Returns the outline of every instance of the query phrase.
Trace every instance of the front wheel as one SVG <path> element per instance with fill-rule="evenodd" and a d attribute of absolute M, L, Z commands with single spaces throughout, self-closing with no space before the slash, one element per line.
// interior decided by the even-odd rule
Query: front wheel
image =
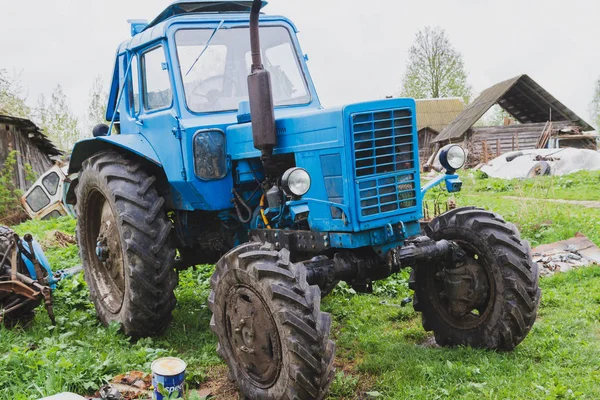
<path fill-rule="evenodd" d="M 171 319 L 171 314 L 176 302 L 174 291 L 178 278 L 174 269 L 175 251 L 169 239 L 172 226 L 164 209 L 165 200 L 158 195 L 154 177 L 148 174 L 141 163 L 114 152 L 105 152 L 94 155 L 84 162 L 77 187 L 77 237 L 86 280 L 99 318 L 105 325 L 114 322 L 120 323 L 125 334 L 137 337 L 160 335 L 166 328 Z"/>
<path fill-rule="evenodd" d="M 522 240 L 515 226 L 506 222 L 495 213 L 472 207 L 453 210 L 434 219 L 425 230 L 430 238 L 438 241 L 443 239 L 453 241 L 459 245 L 466 254 L 464 260 L 458 265 L 419 265 L 414 269 L 411 280 L 411 288 L 415 290 L 414 309 L 422 313 L 423 326 L 428 331 L 433 331 L 437 343 L 444 346 L 465 345 L 480 348 L 511 350 L 525 338 L 535 321 L 541 293 L 538 284 L 538 265 L 532 261 L 529 243 Z"/>
<path fill-rule="evenodd" d="M 320 311 L 320 289 L 316 286 L 309 286 L 306 280 L 306 267 L 301 263 L 291 263 L 288 250 L 277 252 L 258 243 L 249 243 L 233 249 L 219 261 L 212 279 L 209 306 L 213 313 L 211 328 L 219 338 L 218 354 L 228 363 L 231 378 L 236 382 L 242 395 L 249 399 L 273 400 L 286 399 L 324 399 L 335 372 L 333 365 L 335 345 L 329 338 L 331 323 L 330 315 Z"/>

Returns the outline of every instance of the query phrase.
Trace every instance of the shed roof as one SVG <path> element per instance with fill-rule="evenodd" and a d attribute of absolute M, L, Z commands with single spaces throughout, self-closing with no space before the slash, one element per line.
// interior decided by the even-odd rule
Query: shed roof
<path fill-rule="evenodd" d="M 56 148 L 54 144 L 50 141 L 46 135 L 42 133 L 35 123 L 28 119 L 19 118 L 0 114 L 0 123 L 9 124 L 14 125 L 19 128 L 19 132 L 23 135 L 28 135 L 28 139 L 37 147 L 39 148 L 41 152 L 50 156 L 57 156 L 62 155 L 62 152 Z"/>
<path fill-rule="evenodd" d="M 495 103 L 500 106 L 520 123 L 538 123 L 551 121 L 571 121 L 581 127 L 585 131 L 591 131 L 595 129 L 554 97 L 527 75 L 521 75 L 511 79 L 501 82 L 483 91 L 477 99 L 472 103 L 449 125 L 435 138 L 434 142 L 450 141 L 454 139 L 460 139 Z"/>
<path fill-rule="evenodd" d="M 462 99 L 458 98 L 442 98 L 440 99 L 422 99 L 416 100 L 417 122 L 418 130 L 420 130 L 427 127 L 439 133 L 455 119 L 464 109 L 464 104 Z"/>

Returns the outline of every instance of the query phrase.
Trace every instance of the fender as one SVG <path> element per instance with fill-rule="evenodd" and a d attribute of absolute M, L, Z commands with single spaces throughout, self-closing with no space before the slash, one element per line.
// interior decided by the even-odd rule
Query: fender
<path fill-rule="evenodd" d="M 107 150 L 116 149 L 121 149 L 126 150 L 143 158 L 151 162 L 162 169 L 162 165 L 156 153 L 148 141 L 142 135 L 136 134 L 124 134 L 120 135 L 114 135 L 87 139 L 77 142 L 74 147 L 72 153 L 68 173 L 71 174 L 78 173 L 80 170 L 84 161 L 96 153 Z"/>
<path fill-rule="evenodd" d="M 74 206 L 76 203 L 75 189 L 78 182 L 78 175 L 85 160 L 97 153 L 108 150 L 124 150 L 151 162 L 162 170 L 162 165 L 155 151 L 146 139 L 141 135 L 126 134 L 124 135 L 115 135 L 85 139 L 76 143 L 72 152 L 68 172 L 70 181 L 65 193 L 65 203 Z"/>

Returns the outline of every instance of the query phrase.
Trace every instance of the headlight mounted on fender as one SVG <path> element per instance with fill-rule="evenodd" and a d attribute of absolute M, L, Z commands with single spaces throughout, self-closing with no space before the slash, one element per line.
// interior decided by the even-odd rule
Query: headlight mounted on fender
<path fill-rule="evenodd" d="M 457 170 L 463 168 L 466 162 L 466 153 L 464 149 L 458 145 L 453 144 L 445 146 L 441 151 L 440 154 L 440 162 L 442 166 L 446 169 L 448 173 L 453 173 Z"/>

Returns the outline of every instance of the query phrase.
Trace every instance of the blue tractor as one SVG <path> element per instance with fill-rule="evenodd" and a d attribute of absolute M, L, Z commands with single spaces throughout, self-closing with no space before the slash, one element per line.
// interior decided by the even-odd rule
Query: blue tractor
<path fill-rule="evenodd" d="M 132 37 L 118 47 L 107 111 L 111 124 L 95 127 L 94 137 L 75 144 L 68 172 L 78 174 L 66 198 L 77 207 L 77 234 L 87 282 L 99 316 L 104 323 L 119 322 L 125 333 L 136 337 L 162 334 L 176 305 L 177 270 L 203 263 L 216 263 L 209 300 L 213 316 L 210 326 L 219 339 L 218 353 L 226 361 L 241 392 L 249 399 L 323 399 L 334 375 L 334 344 L 330 338 L 331 317 L 320 310 L 321 298 L 342 280 L 360 292 L 371 292 L 373 283 L 410 266 L 415 309 L 422 313 L 424 329 L 434 332 L 438 344 L 510 350 L 523 340 L 534 323 L 540 297 L 537 266 L 532 262 L 529 244 L 521 239 L 516 227 L 494 213 L 477 208 L 458 208 L 436 218 L 421 232 L 423 195 L 432 187 L 443 182 L 449 192 L 459 191 L 462 184 L 455 172 L 465 164 L 465 152 L 457 145 L 446 147 L 439 157 L 448 174 L 425 186 L 421 186 L 414 99 L 388 99 L 325 109 L 321 104 L 296 35 L 297 27 L 285 17 L 260 14 L 265 1 L 176 1 L 151 22 L 131 21 Z"/>

